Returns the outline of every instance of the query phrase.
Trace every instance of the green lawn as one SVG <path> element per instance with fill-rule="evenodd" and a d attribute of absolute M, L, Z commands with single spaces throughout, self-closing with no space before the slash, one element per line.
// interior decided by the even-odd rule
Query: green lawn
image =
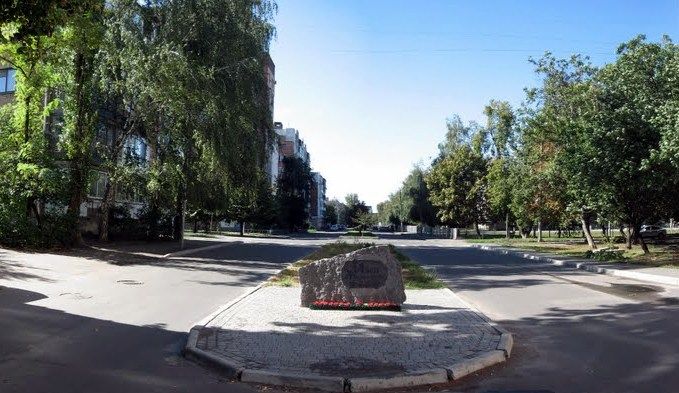
<path fill-rule="evenodd" d="M 591 257 L 588 246 L 582 238 L 548 238 L 539 244 L 534 238 L 525 239 L 519 238 L 508 239 L 495 237 L 496 238 L 466 239 L 467 242 L 477 244 L 489 244 L 531 251 L 548 253 L 558 255 L 585 258 Z M 679 244 L 668 242 L 668 244 L 648 244 L 650 254 L 644 255 L 640 247 L 636 245 L 630 250 L 626 249 L 624 244 L 617 243 L 613 244 L 607 243 L 600 237 L 595 239 L 598 248 L 610 248 L 619 252 L 620 258 L 612 262 L 633 263 L 654 266 L 679 267 Z"/>
<path fill-rule="evenodd" d="M 358 243 L 336 242 L 323 245 L 322 247 L 291 265 L 269 280 L 271 285 L 283 286 L 287 287 L 299 285 L 299 269 L 304 266 L 317 260 L 347 253 L 363 248 L 373 246 L 373 243 Z M 401 263 L 404 282 L 406 289 L 432 289 L 445 287 L 434 272 L 425 269 L 417 263 L 411 260 L 392 245 L 389 245 L 390 250 L 397 260 Z"/>

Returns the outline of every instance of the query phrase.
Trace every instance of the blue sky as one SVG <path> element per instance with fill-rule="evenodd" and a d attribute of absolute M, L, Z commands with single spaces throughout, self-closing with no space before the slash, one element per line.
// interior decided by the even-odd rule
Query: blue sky
<path fill-rule="evenodd" d="M 321 172 L 327 181 L 327 196 L 341 198 L 354 191 L 372 207 L 395 191 L 415 163 L 429 163 L 445 133 L 445 119 L 457 113 L 465 120 L 483 121 L 483 107 L 491 99 L 507 100 L 517 107 L 524 98 L 523 89 L 537 82 L 528 58 L 541 56 L 547 49 L 562 58 L 577 53 L 589 55 L 593 63 L 602 64 L 614 60 L 616 45 L 642 33 L 656 42 L 664 33 L 679 41 L 679 1 L 557 1 L 319 0 L 278 0 L 277 36 L 270 49 L 276 68 L 275 120 L 299 130 L 310 151 L 313 169 Z"/>

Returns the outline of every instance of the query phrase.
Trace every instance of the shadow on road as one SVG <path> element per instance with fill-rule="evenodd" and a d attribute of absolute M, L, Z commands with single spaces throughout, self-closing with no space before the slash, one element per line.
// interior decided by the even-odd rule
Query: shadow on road
<path fill-rule="evenodd" d="M 161 325 L 135 326 L 75 315 L 30 304 L 46 297 L 39 293 L 6 287 L 0 287 L 0 372 L 0 389 L 3 393 L 18 392 L 166 392 L 170 391 L 189 392 L 239 392 L 253 391 L 247 386 L 228 384 L 217 376 L 182 358 L 179 352 L 186 342 L 187 334 L 163 330 Z"/>

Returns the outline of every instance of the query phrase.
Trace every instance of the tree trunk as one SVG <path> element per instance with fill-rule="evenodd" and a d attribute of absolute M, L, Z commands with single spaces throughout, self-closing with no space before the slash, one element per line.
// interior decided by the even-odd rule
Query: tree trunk
<path fill-rule="evenodd" d="M 89 137 L 88 133 L 93 132 L 93 127 L 88 126 L 87 116 L 89 115 L 87 110 L 85 81 L 89 76 L 89 70 L 93 62 L 93 57 L 77 52 L 74 59 L 74 69 L 75 89 L 74 93 L 76 109 L 73 141 L 76 147 L 70 158 L 70 171 L 71 179 L 69 192 L 70 196 L 67 213 L 75 221 L 71 230 L 71 240 L 76 245 L 82 244 L 82 236 L 79 224 L 80 206 L 85 196 L 88 166 L 88 155 L 90 151 Z M 105 238 L 108 236 L 108 225 L 106 221 Z M 100 239 L 102 234 L 100 224 Z M 108 221 L 108 217 L 104 220 Z"/>
<path fill-rule="evenodd" d="M 632 249 L 633 236 L 632 235 L 632 227 L 633 226 L 629 225 L 627 227 L 627 233 L 625 234 L 626 238 L 626 248 L 628 249 Z"/>
<path fill-rule="evenodd" d="M 589 246 L 590 250 L 596 250 L 597 248 L 590 230 L 590 225 L 589 218 L 586 213 L 582 208 L 580 217 L 583 233 Z"/>
<path fill-rule="evenodd" d="M 149 217 L 148 230 L 148 240 L 157 240 L 159 236 L 158 229 L 158 224 L 159 208 L 154 197 L 150 204 L 149 212 L 148 219 Z"/>
<path fill-rule="evenodd" d="M 36 219 L 37 224 L 39 228 L 42 228 L 42 219 L 41 214 L 38 208 L 38 206 L 33 200 L 31 203 L 31 208 Z"/>
<path fill-rule="evenodd" d="M 30 140 L 30 105 L 32 97 L 29 93 L 24 99 L 24 106 L 25 104 L 24 113 L 24 122 L 23 126 L 24 130 L 24 143 L 28 143 Z M 31 196 L 27 198 L 25 208 L 25 212 L 27 220 L 30 220 L 32 212 L 33 211 L 32 206 L 34 203 L 34 198 Z"/>
<path fill-rule="evenodd" d="M 509 214 L 507 211 L 505 218 L 505 225 L 506 239 L 509 239 L 510 237 L 509 219 Z"/>
<path fill-rule="evenodd" d="M 184 233 L 185 219 L 187 199 L 188 179 L 190 179 L 189 166 L 189 156 L 192 156 L 192 148 L 189 144 L 185 150 L 185 155 L 182 162 L 182 177 L 179 189 L 177 194 L 175 210 L 176 211 L 174 228 L 173 233 L 174 240 L 180 241 L 180 248 L 183 249 L 184 245 Z"/>
<path fill-rule="evenodd" d="M 173 229 L 173 236 L 174 240 L 179 241 L 183 241 L 183 237 L 184 227 L 183 229 L 185 211 L 184 209 L 185 205 L 186 193 L 186 183 L 182 180 L 181 184 L 178 191 L 175 203 L 175 215 Z"/>
<path fill-rule="evenodd" d="M 196 216 L 193 221 L 193 232 L 194 234 L 198 232 L 198 221 L 199 221 L 197 216 Z"/>
<path fill-rule="evenodd" d="M 634 232 L 634 238 L 636 242 L 640 245 L 644 253 L 645 254 L 649 254 L 650 252 L 647 245 L 640 232 L 641 230 L 641 224 L 635 224 L 633 228 Z"/>
<path fill-rule="evenodd" d="M 113 204 L 115 200 L 115 191 L 116 185 L 112 183 L 110 176 L 107 183 L 104 196 L 101 203 L 100 210 L 99 233 L 99 240 L 104 241 L 109 241 L 109 229 L 110 213 L 110 209 Z"/>
<path fill-rule="evenodd" d="M 240 231 L 240 236 L 244 236 L 245 226 L 245 222 L 243 221 L 239 221 L 239 228 L 240 226 L 239 233 Z"/>
<path fill-rule="evenodd" d="M 480 231 L 478 222 L 476 220 L 474 223 L 476 233 L 479 238 L 483 237 L 482 236 Z"/>
<path fill-rule="evenodd" d="M 542 229 L 541 220 L 539 220 L 537 224 L 537 242 L 542 242 Z"/>

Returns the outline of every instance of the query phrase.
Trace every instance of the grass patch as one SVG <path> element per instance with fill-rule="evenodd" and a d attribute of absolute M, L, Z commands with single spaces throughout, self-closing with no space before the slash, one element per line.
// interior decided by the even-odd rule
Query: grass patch
<path fill-rule="evenodd" d="M 299 285 L 299 269 L 317 260 L 347 253 L 375 245 L 372 243 L 358 243 L 336 242 L 323 245 L 322 247 L 291 265 L 269 280 L 269 284 L 279 286 L 290 287 Z M 389 245 L 390 250 L 394 256 L 401 264 L 404 283 L 406 289 L 433 289 L 445 287 L 445 284 L 439 280 L 435 272 L 426 269 L 410 259 L 393 245 Z"/>
<path fill-rule="evenodd" d="M 389 247 L 392 253 L 401 264 L 403 278 L 406 289 L 433 289 L 445 287 L 445 284 L 440 280 L 435 272 L 426 269 L 421 266 L 417 262 L 413 261 L 394 246 L 390 244 Z"/>
<path fill-rule="evenodd" d="M 271 285 L 290 287 L 299 285 L 299 269 L 317 260 L 347 253 L 375 245 L 372 243 L 358 243 L 337 242 L 325 244 L 315 251 L 294 263 L 269 280 Z"/>
<path fill-rule="evenodd" d="M 611 250 L 594 253 L 590 252 L 589 247 L 582 238 L 563 238 L 558 240 L 552 239 L 537 243 L 536 239 L 524 239 L 520 238 L 504 239 L 493 238 L 495 239 L 466 239 L 468 243 L 483 244 L 492 244 L 505 247 L 537 252 L 542 252 L 562 256 L 574 257 L 602 262 L 619 262 L 646 265 L 650 266 L 679 267 L 679 244 L 674 242 L 666 244 L 648 244 L 650 254 L 646 255 L 637 244 L 631 250 L 627 250 L 623 244 L 612 244 L 606 243 L 601 239 L 597 239 L 597 247 L 601 249 L 606 248 Z"/>

